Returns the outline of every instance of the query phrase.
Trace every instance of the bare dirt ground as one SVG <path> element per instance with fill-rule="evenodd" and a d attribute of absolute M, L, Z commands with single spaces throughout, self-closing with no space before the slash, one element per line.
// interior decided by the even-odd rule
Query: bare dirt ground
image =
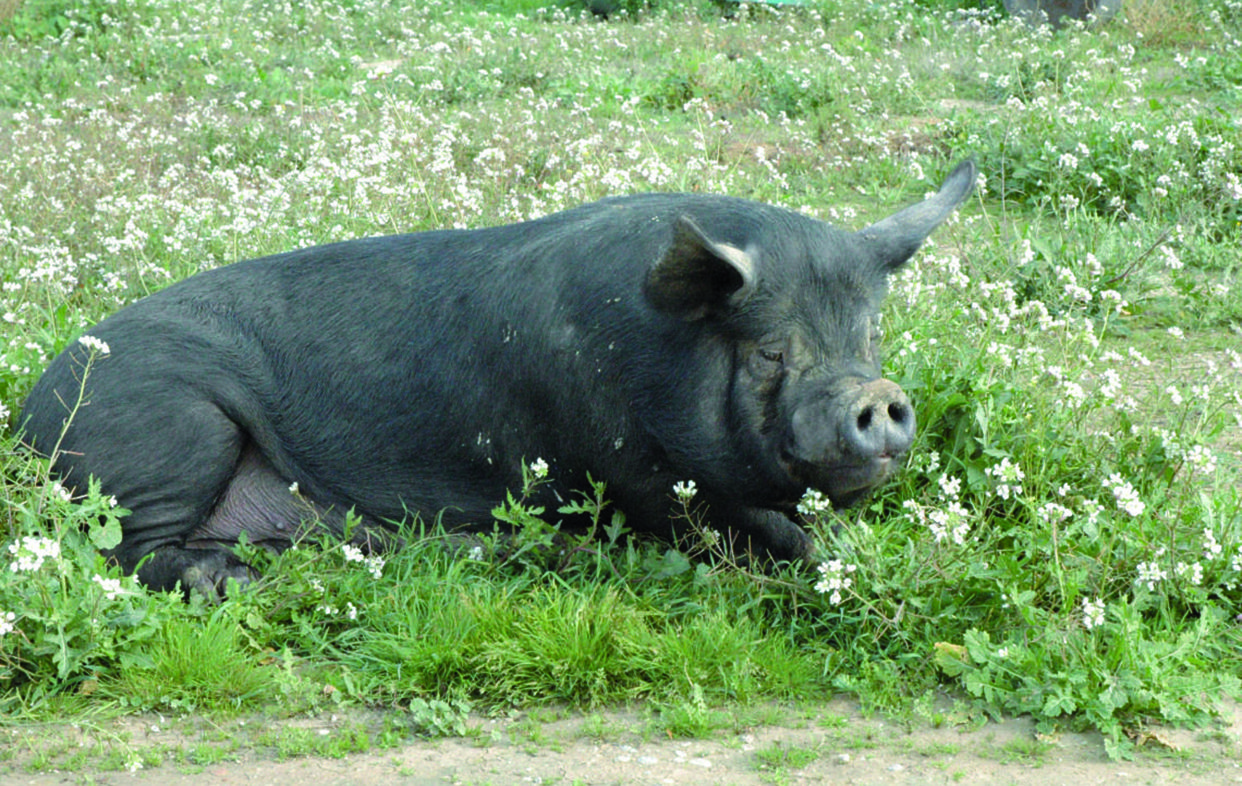
<path fill-rule="evenodd" d="M 351 784 L 653 784 L 812 784 L 1227 784 L 1242 783 L 1242 709 L 1230 704 L 1227 721 L 1208 730 L 1149 730 L 1136 761 L 1109 761 L 1099 735 L 1066 733 L 1042 738 L 1027 718 L 977 724 L 969 728 L 918 721 L 908 724 L 863 715 L 855 702 L 839 699 L 815 707 L 790 710 L 781 724 L 719 731 L 707 739 L 683 740 L 652 736 L 650 721 L 638 711 L 611 711 L 590 714 L 560 713 L 558 718 L 520 715 L 498 719 L 472 717 L 467 737 L 412 742 L 337 758 L 294 755 L 283 759 L 270 747 L 244 745 L 213 764 L 192 764 L 196 736 L 154 716 L 108 723 L 87 733 L 67 728 L 60 731 L 89 746 L 91 734 L 123 739 L 135 750 L 147 748 L 163 751 L 163 763 L 131 772 L 86 762 L 59 770 L 32 771 L 29 765 L 38 752 L 13 735 L 0 750 L 8 754 L 0 764 L 0 783 L 39 786 L 70 783 L 123 784 L 278 784 L 328 786 Z M 311 735 L 329 736 L 356 719 L 324 718 L 299 722 Z M 53 744 L 59 733 L 45 728 L 27 740 Z M 210 738 L 219 742 L 220 728 Z"/>

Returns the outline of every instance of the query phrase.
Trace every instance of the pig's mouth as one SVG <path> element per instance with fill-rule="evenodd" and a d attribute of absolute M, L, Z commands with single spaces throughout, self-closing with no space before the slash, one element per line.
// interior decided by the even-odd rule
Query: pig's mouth
<path fill-rule="evenodd" d="M 827 495 L 837 509 L 847 508 L 888 479 L 895 473 L 904 455 L 883 453 L 872 457 L 829 464 L 810 462 L 788 454 L 782 455 L 782 461 L 789 475 L 803 492 L 808 488 L 816 489 Z"/>

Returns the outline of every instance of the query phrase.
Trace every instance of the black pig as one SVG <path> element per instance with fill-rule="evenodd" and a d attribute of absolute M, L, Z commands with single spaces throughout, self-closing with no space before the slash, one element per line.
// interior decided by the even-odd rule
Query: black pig
<path fill-rule="evenodd" d="M 86 399 L 61 440 L 53 469 L 80 489 L 92 475 L 131 512 L 113 556 L 130 571 L 150 586 L 215 592 L 229 576 L 245 581 L 249 571 L 230 551 L 240 535 L 278 550 L 289 545 L 313 512 L 327 528 L 341 531 L 347 509 L 362 518 L 359 536 L 381 535 L 412 512 L 463 528 L 492 526 L 490 510 L 521 482 L 521 463 L 543 456 L 552 466 L 547 503 L 601 479 L 634 530 L 675 535 L 673 485 L 694 479 L 712 525 L 755 553 L 786 560 L 806 555 L 810 540 L 788 515 L 809 486 L 845 506 L 890 475 L 912 443 L 916 417 L 904 392 L 879 374 L 875 320 L 888 278 L 974 188 L 975 165 L 958 165 L 935 196 L 854 234 L 776 207 L 716 195 L 656 194 L 611 198 L 528 222 L 474 231 L 438 231 L 337 243 L 229 265 L 191 277 L 125 308 L 87 331 L 111 348 L 90 367 Z M 76 343 L 55 358 L 24 404 L 24 439 L 46 454 L 57 445 L 80 384 L 87 349 Z"/>

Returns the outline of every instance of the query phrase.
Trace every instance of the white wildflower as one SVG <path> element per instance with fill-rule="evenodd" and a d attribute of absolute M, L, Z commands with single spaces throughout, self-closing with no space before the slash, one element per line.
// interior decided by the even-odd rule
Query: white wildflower
<path fill-rule="evenodd" d="M 1022 486 L 1021 482 L 1025 476 L 1020 466 L 1005 456 L 1001 462 L 986 469 L 984 473 L 1000 481 L 996 489 L 996 495 L 1005 500 L 1022 495 Z"/>
<path fill-rule="evenodd" d="M 537 479 L 543 479 L 547 477 L 549 470 L 549 466 L 547 462 L 541 458 L 537 458 L 533 463 L 531 463 L 529 468 L 533 476 Z"/>
<path fill-rule="evenodd" d="M 1083 512 L 1086 516 L 1086 524 L 1090 527 L 1094 527 L 1098 525 L 1099 517 L 1103 510 L 1103 505 L 1094 499 L 1086 499 L 1081 502 Z"/>
<path fill-rule="evenodd" d="M 1146 367 L 1151 365 L 1151 361 L 1134 347 L 1127 347 L 1127 355 L 1139 365 Z"/>
<path fill-rule="evenodd" d="M 1175 574 L 1180 578 L 1189 578 L 1191 584 L 1197 586 L 1201 584 L 1204 576 L 1204 570 L 1200 562 L 1186 563 L 1179 561 L 1175 567 Z"/>
<path fill-rule="evenodd" d="M 91 579 L 103 589 L 105 597 L 109 601 L 113 601 L 123 594 L 125 594 L 121 584 L 121 580 L 116 578 L 105 578 L 97 574 Z"/>
<path fill-rule="evenodd" d="M 360 562 L 370 572 L 374 579 L 378 579 L 382 577 L 382 571 L 385 564 L 384 558 L 378 555 L 365 555 L 360 548 L 349 544 L 342 544 L 342 552 L 347 562 Z"/>
<path fill-rule="evenodd" d="M 94 336 L 88 335 L 84 335 L 78 338 L 78 343 L 94 353 L 101 355 L 106 355 L 110 354 L 110 348 L 106 342 Z"/>
<path fill-rule="evenodd" d="M 1029 239 L 1024 239 L 1019 247 L 1022 249 L 1018 262 L 1019 266 L 1028 264 L 1034 260 L 1036 255 Z"/>
<path fill-rule="evenodd" d="M 1139 497 L 1137 490 L 1117 473 L 1113 473 L 1105 481 L 1104 485 L 1112 489 L 1118 508 L 1135 517 L 1141 515 L 1145 509 L 1145 504 Z"/>
<path fill-rule="evenodd" d="M 825 513 L 831 510 L 831 502 L 828 497 L 818 490 L 808 488 L 806 492 L 797 506 L 798 512 L 805 516 L 813 516 Z"/>
<path fill-rule="evenodd" d="M 9 545 L 8 550 L 15 558 L 10 567 L 11 571 L 17 573 L 38 571 L 46 560 L 58 561 L 60 554 L 60 543 L 55 540 L 33 536 L 24 536 L 17 541 Z"/>
<path fill-rule="evenodd" d="M 1046 523 L 1053 524 L 1058 524 L 1065 521 L 1072 515 L 1072 511 L 1068 508 L 1055 502 L 1049 502 L 1040 507 L 1037 511 L 1038 517 Z"/>
<path fill-rule="evenodd" d="M 1083 598 L 1082 602 L 1083 624 L 1088 630 L 1092 630 L 1103 625 L 1105 618 L 1105 612 L 1106 606 L 1104 602 L 1098 598 L 1094 600 Z"/>
<path fill-rule="evenodd" d="M 1216 538 L 1212 528 L 1208 527 L 1203 529 L 1203 557 L 1207 560 L 1213 560 L 1222 555 L 1223 548 Z"/>
<path fill-rule="evenodd" d="M 1211 474 L 1215 472 L 1216 468 L 1216 456 L 1210 449 L 1205 446 L 1199 445 L 1194 445 L 1185 453 L 1185 459 L 1188 466 L 1194 471 L 1206 474 Z"/>
<path fill-rule="evenodd" d="M 1114 313 L 1122 313 L 1129 305 L 1127 301 L 1115 290 L 1107 289 L 1098 293 L 1098 297 L 1102 303 L 1106 304 L 1111 303 L 1112 307 Z"/>
<path fill-rule="evenodd" d="M 842 599 L 841 591 L 847 589 L 852 586 L 852 579 L 848 576 L 855 571 L 857 566 L 853 564 L 844 563 L 838 559 L 833 559 L 819 565 L 818 570 L 821 576 L 814 589 L 821 594 L 829 594 L 829 601 L 834 605 L 840 604 Z"/>
<path fill-rule="evenodd" d="M 928 524 L 937 543 L 948 538 L 958 545 L 964 545 L 970 529 L 969 512 L 958 502 L 954 500 L 948 502 L 945 508 L 933 510 L 927 514 Z"/>
<path fill-rule="evenodd" d="M 1137 575 L 1135 582 L 1137 584 L 1145 584 L 1149 591 L 1155 591 L 1155 585 L 1160 582 L 1168 578 L 1167 572 L 1162 569 L 1154 562 L 1139 563 L 1136 569 Z"/>
<path fill-rule="evenodd" d="M 911 522 L 923 525 L 927 523 L 926 515 L 922 507 L 914 500 L 908 499 L 903 501 L 902 506 L 907 512 L 908 517 Z"/>
<path fill-rule="evenodd" d="M 940 495 L 942 499 L 951 500 L 958 498 L 961 488 L 962 481 L 960 477 L 949 476 L 948 474 L 939 476 L 938 482 L 940 487 Z"/>

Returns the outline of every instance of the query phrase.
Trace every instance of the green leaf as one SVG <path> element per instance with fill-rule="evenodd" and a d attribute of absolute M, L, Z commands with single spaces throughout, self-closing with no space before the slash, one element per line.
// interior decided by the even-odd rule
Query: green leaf
<path fill-rule="evenodd" d="M 1058 691 L 1056 695 L 1048 697 L 1043 706 L 1042 710 L 1043 714 L 1049 717 L 1072 714 L 1076 710 L 1078 705 L 1074 698 L 1062 691 Z"/>
<path fill-rule="evenodd" d="M 122 539 L 122 529 L 120 521 L 116 516 L 107 515 L 100 518 L 93 518 L 88 522 L 87 529 L 88 538 L 93 546 L 102 551 L 112 549 L 119 545 Z"/>
<path fill-rule="evenodd" d="M 668 549 L 664 553 L 660 568 L 655 577 L 658 579 L 663 579 L 684 574 L 691 569 L 691 562 L 686 556 L 680 552 L 673 549 Z"/>
<path fill-rule="evenodd" d="M 613 512 L 610 523 L 604 527 L 604 532 L 608 540 L 609 545 L 615 545 L 623 534 L 629 531 L 625 525 L 626 519 L 623 512 L 618 510 Z"/>
<path fill-rule="evenodd" d="M 972 661 L 977 664 L 987 663 L 991 659 L 992 647 L 989 634 L 985 631 L 981 631 L 971 628 L 965 635 L 964 639 L 965 647 Z"/>
<path fill-rule="evenodd" d="M 1111 685 L 1097 696 L 1097 699 L 1101 705 L 1108 710 L 1109 714 L 1118 709 L 1123 708 L 1130 699 L 1126 691 L 1117 685 Z"/>
<path fill-rule="evenodd" d="M 933 645 L 934 653 L 933 658 L 937 667 L 949 677 L 958 677 L 970 667 L 970 660 L 965 646 L 946 642 L 937 642 Z"/>

